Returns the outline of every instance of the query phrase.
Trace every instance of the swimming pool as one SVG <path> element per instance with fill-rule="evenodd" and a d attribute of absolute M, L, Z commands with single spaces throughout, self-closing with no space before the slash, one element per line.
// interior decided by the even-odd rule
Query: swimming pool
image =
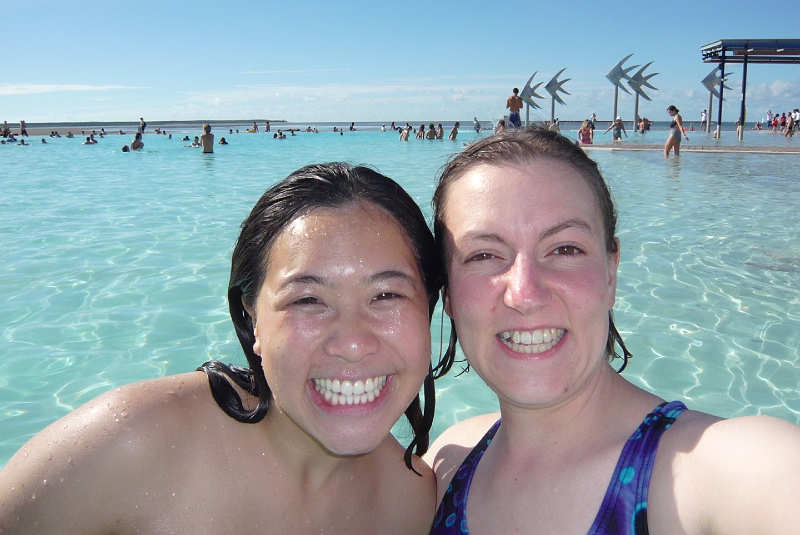
<path fill-rule="evenodd" d="M 459 142 L 423 141 L 400 143 L 392 132 L 302 133 L 279 142 L 264 134 L 223 135 L 232 143 L 207 156 L 174 137 L 146 135 L 144 152 L 124 154 L 119 150 L 133 136 L 108 136 L 95 146 L 82 146 L 80 139 L 48 139 L 48 144 L 28 147 L 0 146 L 3 192 L 0 201 L 0 373 L 0 466 L 39 429 L 104 391 L 132 381 L 188 371 L 210 358 L 243 364 L 244 359 L 229 321 L 225 299 L 230 253 L 241 222 L 264 189 L 306 163 L 336 160 L 370 164 L 403 184 L 428 215 L 435 174 L 448 156 L 476 134 L 462 130 Z M 683 400 L 692 408 L 723 415 L 769 414 L 800 422 L 800 182 L 797 178 L 798 155 L 688 154 L 665 161 L 659 152 L 592 151 L 611 187 L 620 212 L 621 263 L 615 312 L 617 324 L 634 356 L 624 376 L 664 398 Z M 494 396 L 474 374 L 450 375 L 439 382 L 434 437 L 457 420 L 497 408 Z M 774 136 L 753 134 L 746 143 L 793 143 Z M 440 316 L 437 312 L 433 324 L 434 358 L 438 357 Z M 663 143 L 668 132 L 650 132 L 645 143 Z M 690 136 L 693 143 L 709 144 L 713 141 L 698 133 Z M 736 145 L 735 134 L 727 132 L 720 143 Z M 401 440 L 407 429 L 397 426 Z"/>

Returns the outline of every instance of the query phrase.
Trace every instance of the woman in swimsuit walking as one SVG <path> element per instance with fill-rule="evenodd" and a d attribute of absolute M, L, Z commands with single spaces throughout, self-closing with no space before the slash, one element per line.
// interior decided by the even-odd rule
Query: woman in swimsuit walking
<path fill-rule="evenodd" d="M 502 133 L 473 143 L 444 167 L 434 197 L 436 238 L 447 266 L 443 305 L 453 327 L 445 367 L 452 363 L 457 339 L 469 364 L 499 397 L 500 412 L 467 419 L 444 432 L 425 457 L 437 472 L 439 506 L 431 534 L 501 534 L 518 533 L 620 535 L 652 533 L 689 534 L 714 533 L 739 534 L 797 532 L 800 497 L 800 428 L 785 421 L 763 416 L 726 420 L 689 410 L 679 401 L 667 402 L 625 380 L 609 363 L 621 352 L 623 369 L 629 354 L 612 320 L 620 250 L 616 229 L 616 212 L 599 168 L 571 139 L 543 130 Z"/>
<path fill-rule="evenodd" d="M 664 152 L 665 157 L 669 157 L 670 150 L 674 150 L 674 154 L 678 156 L 680 152 L 680 145 L 683 136 L 688 141 L 689 139 L 684 130 L 681 117 L 677 108 L 673 104 L 667 108 L 667 112 L 673 119 L 670 125 L 670 131 L 665 145 Z"/>

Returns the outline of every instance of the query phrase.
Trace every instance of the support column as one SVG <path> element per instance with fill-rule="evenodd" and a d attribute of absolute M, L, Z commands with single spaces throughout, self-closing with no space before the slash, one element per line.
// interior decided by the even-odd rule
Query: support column
<path fill-rule="evenodd" d="M 720 78 L 724 81 L 720 84 L 719 93 L 718 115 L 717 126 L 717 131 L 716 129 L 717 138 L 721 138 L 721 125 L 722 121 L 723 101 L 724 86 L 725 70 L 725 54 L 726 50 L 723 48 L 719 67 L 720 71 Z"/>
<path fill-rule="evenodd" d="M 741 99 L 741 106 L 739 120 L 739 135 L 738 137 L 739 141 L 743 141 L 744 135 L 746 116 L 746 84 L 747 78 L 748 56 L 747 51 L 744 56 L 743 67 L 742 92 Z"/>
<path fill-rule="evenodd" d="M 706 118 L 706 126 L 705 131 L 710 134 L 711 131 L 712 114 L 713 98 L 713 93 L 709 91 L 708 111 Z"/>

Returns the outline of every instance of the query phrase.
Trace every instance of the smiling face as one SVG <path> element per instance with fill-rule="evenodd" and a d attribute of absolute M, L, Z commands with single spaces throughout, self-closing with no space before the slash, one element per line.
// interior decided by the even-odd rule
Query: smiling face
<path fill-rule="evenodd" d="M 604 350 L 608 334 L 608 313 L 614 303 L 618 254 L 607 254 L 600 213 L 594 195 L 584 178 L 572 166 L 549 160 L 539 160 L 518 166 L 474 166 L 449 186 L 444 209 L 448 286 L 445 310 L 454 320 L 463 352 L 482 379 L 498 394 L 501 402 L 517 406 L 540 407 L 557 405 L 578 395 L 606 362 Z"/>
<path fill-rule="evenodd" d="M 411 245 L 401 228 L 387 213 L 372 205 L 359 204 L 344 208 L 317 208 L 291 222 L 278 236 L 270 252 L 266 278 L 257 297 L 255 315 L 255 353 L 261 355 L 265 376 L 272 390 L 273 406 L 266 418 L 313 439 L 333 454 L 348 455 L 370 452 L 382 442 L 419 391 L 430 365 L 430 338 L 427 295 Z"/>

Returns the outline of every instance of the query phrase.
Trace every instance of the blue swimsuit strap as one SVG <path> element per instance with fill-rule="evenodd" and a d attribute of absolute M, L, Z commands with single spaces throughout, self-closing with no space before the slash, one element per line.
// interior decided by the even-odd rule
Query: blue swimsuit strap
<path fill-rule="evenodd" d="M 600 509 L 590 530 L 588 535 L 642 535 L 648 533 L 647 520 L 647 512 L 649 484 L 661 436 L 687 408 L 681 401 L 664 402 L 648 415 L 626 443 L 620 456 Z"/>

